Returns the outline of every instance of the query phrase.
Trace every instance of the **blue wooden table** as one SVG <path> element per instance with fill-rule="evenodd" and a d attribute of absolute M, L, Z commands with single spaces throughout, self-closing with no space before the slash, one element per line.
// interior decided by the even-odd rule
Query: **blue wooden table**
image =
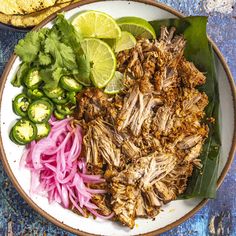
<path fill-rule="evenodd" d="M 209 235 L 236 236 L 236 160 L 235 160 L 224 182 L 220 188 L 217 195 L 217 199 L 209 201 L 207 205 L 191 218 L 181 225 L 174 229 L 161 235 L 163 236 L 202 236 Z M 225 57 L 235 79 L 236 77 L 236 6 L 231 8 L 231 6 L 234 0 L 181 0 L 161 0 L 161 1 L 187 15 L 209 15 L 208 29 L 208 33 L 217 45 Z M 10 235 L 40 235 L 67 235 L 73 235 L 63 230 L 48 222 L 28 206 L 15 190 L 0 163 L 0 236 Z M 24 33 L 0 30 L 0 75 L 2 74 L 4 67 L 10 56 L 17 41 L 24 36 Z M 217 2 L 223 5 L 217 9 Z M 221 11 L 217 12 L 213 9 Z"/>

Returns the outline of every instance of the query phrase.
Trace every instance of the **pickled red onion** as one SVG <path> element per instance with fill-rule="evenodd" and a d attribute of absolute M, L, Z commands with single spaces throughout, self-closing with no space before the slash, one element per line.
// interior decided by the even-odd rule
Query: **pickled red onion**
<path fill-rule="evenodd" d="M 55 201 L 62 205 L 63 207 L 68 208 L 72 205 L 72 209 L 75 208 L 83 215 L 85 215 L 83 208 L 85 208 L 94 215 L 101 218 L 106 219 L 112 218 L 113 214 L 106 216 L 101 215 L 95 210 L 99 208 L 91 201 L 93 194 L 102 194 L 107 192 L 101 189 L 91 189 L 86 186 L 86 183 L 100 183 L 104 182 L 100 175 L 90 175 L 86 173 L 86 163 L 80 156 L 82 148 L 82 131 L 80 126 L 74 123 L 71 126 L 72 119 L 70 118 L 58 121 L 53 118 L 50 120 L 51 128 L 51 132 L 47 137 L 36 142 L 34 141 L 27 145 L 21 161 L 20 165 L 29 168 L 31 172 L 31 187 L 30 192 L 40 194 L 45 193 L 50 203 Z"/>

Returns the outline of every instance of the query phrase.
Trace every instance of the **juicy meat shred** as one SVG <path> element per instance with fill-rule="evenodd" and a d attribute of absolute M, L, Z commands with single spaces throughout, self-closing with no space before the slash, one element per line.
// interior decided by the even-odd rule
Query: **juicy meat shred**
<path fill-rule="evenodd" d="M 101 168 L 104 162 L 105 162 L 112 166 L 119 167 L 121 162 L 120 157 L 120 149 L 116 147 L 114 140 L 114 137 L 112 131 L 103 123 L 101 119 L 91 121 L 88 125 L 88 131 L 86 135 L 84 136 L 83 143 L 86 150 L 86 159 L 87 163 L 91 163 L 95 165 L 96 166 L 100 166 Z"/>
<path fill-rule="evenodd" d="M 135 105 L 138 101 L 139 93 L 140 93 L 139 88 L 136 84 L 132 89 L 131 93 L 127 95 L 127 96 L 124 100 L 123 106 L 121 111 L 119 115 L 118 114 L 117 123 L 117 130 L 119 131 L 123 129 L 128 126 L 131 121 L 130 120 L 134 107 L 135 109 Z"/>
<path fill-rule="evenodd" d="M 198 70 L 192 62 L 188 62 L 186 59 L 182 58 L 179 63 L 177 68 L 179 76 L 180 76 L 182 81 L 186 87 L 192 88 L 205 83 L 206 79 L 206 78 L 203 73 Z"/>
<path fill-rule="evenodd" d="M 137 197 L 139 191 L 146 191 L 146 199 L 148 203 L 144 204 L 144 208 L 139 208 L 139 214 L 144 216 L 147 214 L 148 216 L 153 217 L 158 214 L 161 204 L 155 196 L 155 195 L 150 192 L 150 187 L 163 178 L 172 170 L 174 169 L 176 161 L 175 162 L 175 157 L 169 154 L 162 154 L 154 153 L 148 156 L 141 157 L 134 163 L 128 165 L 126 169 L 122 171 L 112 178 L 111 185 L 112 186 L 111 190 L 113 202 L 113 209 L 117 216 L 118 215 L 120 221 L 131 228 L 134 226 L 134 221 L 136 213 L 136 205 L 141 203 L 139 198 L 139 203 Z M 131 195 L 131 199 L 127 199 L 127 191 Z M 144 213 L 144 209 L 145 209 L 146 214 Z"/>
<path fill-rule="evenodd" d="M 153 153 L 149 155 L 141 157 L 134 163 L 129 164 L 125 170 L 121 171 L 118 175 L 113 178 L 113 181 L 118 182 L 124 183 L 130 185 L 136 185 L 138 184 L 141 189 L 147 189 L 151 186 L 157 181 L 170 172 L 175 166 L 176 159 L 173 155 L 166 153 L 161 154 L 157 153 Z"/>
<path fill-rule="evenodd" d="M 165 204 L 171 201 L 176 199 L 179 195 L 183 193 L 186 188 L 188 179 L 192 174 L 193 166 L 194 165 L 188 164 L 183 165 L 182 163 L 178 163 L 174 169 L 167 175 L 161 180 L 155 183 L 153 186 L 154 191 L 157 193 L 159 199 Z"/>
<path fill-rule="evenodd" d="M 153 129 L 154 129 L 160 133 L 164 132 L 168 132 L 171 120 L 171 117 L 173 112 L 169 106 L 162 106 L 160 107 L 159 107 L 156 113 L 154 118 L 153 119 L 152 125 Z"/>
<path fill-rule="evenodd" d="M 136 211 L 135 213 L 137 217 L 147 217 L 147 214 L 145 208 L 145 204 L 144 199 L 141 193 L 141 190 L 137 197 L 137 204 Z"/>
<path fill-rule="evenodd" d="M 91 126 L 89 126 L 86 134 L 83 139 L 83 144 L 85 151 L 86 162 L 89 163 L 93 163 L 95 167 L 96 166 L 102 167 L 103 163 L 103 161 L 99 153 L 98 146 L 98 138 L 95 133 L 95 136 L 94 134 L 93 127 Z"/>
<path fill-rule="evenodd" d="M 97 206 L 98 206 L 99 210 L 99 213 L 106 216 L 110 215 L 112 212 L 111 208 L 107 202 L 107 199 L 105 198 L 106 197 L 98 194 L 94 194 L 92 198 L 92 202 Z"/>
<path fill-rule="evenodd" d="M 166 92 L 167 91 L 171 88 L 176 88 L 179 82 L 178 74 L 176 68 L 166 67 L 162 69 L 164 70 L 157 71 L 154 76 L 154 85 L 157 91 L 161 92 L 162 91 Z"/>
<path fill-rule="evenodd" d="M 161 103 L 160 102 L 159 100 L 154 98 L 151 94 L 144 94 L 140 92 L 139 86 L 135 85 L 132 89 L 128 95 L 124 100 L 123 106 L 121 111 L 118 115 L 117 120 L 117 129 L 118 131 L 122 131 L 124 129 L 129 126 L 130 129 L 134 136 L 138 136 L 140 133 L 143 124 L 146 119 L 151 115 L 152 115 L 152 108 Z"/>
<path fill-rule="evenodd" d="M 122 149 L 121 149 L 123 154 L 132 161 L 132 162 L 136 160 L 140 157 L 141 153 L 140 147 L 139 149 L 134 143 L 129 140 L 126 140 L 122 145 Z"/>
<path fill-rule="evenodd" d="M 190 163 L 192 162 L 196 167 L 201 168 L 202 166 L 201 161 L 198 159 L 197 159 L 199 156 L 200 155 L 203 144 L 201 140 L 200 142 L 198 142 L 195 146 L 190 149 L 188 154 L 186 155 L 185 160 L 186 162 Z"/>
<path fill-rule="evenodd" d="M 112 182 L 110 189 L 112 196 L 112 201 L 111 201 L 113 208 L 112 208 L 116 215 L 119 221 L 124 224 L 131 228 L 133 228 L 135 223 L 135 218 L 137 202 L 137 198 L 139 190 L 134 186 L 124 184 L 117 182 Z"/>
<path fill-rule="evenodd" d="M 153 187 L 151 188 L 147 191 L 145 193 L 146 198 L 147 198 L 150 205 L 154 207 L 160 207 L 162 204 L 161 200 L 159 199 L 157 193 L 154 191 Z"/>
<path fill-rule="evenodd" d="M 202 138 L 200 135 L 191 135 L 193 136 L 188 136 L 183 139 L 182 141 L 177 144 L 177 147 L 180 149 L 188 149 L 194 146 L 203 139 Z"/>
<path fill-rule="evenodd" d="M 101 214 L 108 215 L 113 211 L 117 220 L 130 228 L 134 227 L 136 217 L 155 217 L 160 211 L 161 206 L 176 198 L 185 191 L 189 177 L 191 176 L 194 168 L 201 168 L 202 164 L 199 158 L 203 146 L 208 134 L 208 126 L 202 121 L 205 116 L 204 111 L 208 104 L 208 97 L 204 92 L 200 92 L 196 87 L 205 83 L 206 79 L 203 73 L 198 70 L 192 62 L 187 61 L 184 57 L 184 50 L 186 42 L 182 35 L 175 35 L 175 28 L 162 27 L 159 39 L 152 40 L 146 39 L 137 39 L 137 43 L 134 48 L 117 53 L 117 70 L 124 73 L 123 88 L 119 94 L 113 95 L 107 95 L 97 88 L 87 88 L 77 95 L 78 102 L 77 117 L 84 131 L 83 142 L 83 154 L 86 159 L 89 169 L 89 173 L 103 175 L 106 181 L 107 195 L 95 195 L 93 201 L 99 208 Z"/>
<path fill-rule="evenodd" d="M 97 117 L 104 116 L 105 116 L 107 112 L 107 108 L 109 107 L 109 102 L 108 102 L 106 94 L 104 94 L 101 90 L 94 88 L 91 87 L 86 89 L 77 95 L 78 105 L 78 111 L 76 115 L 76 116 L 79 120 L 83 119 L 87 122 L 92 120 Z"/>
<path fill-rule="evenodd" d="M 139 217 L 146 217 L 144 218 L 150 217 L 152 218 L 156 216 L 160 211 L 160 207 L 162 206 L 162 202 L 159 198 L 157 194 L 154 192 L 153 188 L 150 188 L 148 191 L 144 192 L 140 192 L 139 196 L 138 194 L 137 202 L 136 215 Z"/>

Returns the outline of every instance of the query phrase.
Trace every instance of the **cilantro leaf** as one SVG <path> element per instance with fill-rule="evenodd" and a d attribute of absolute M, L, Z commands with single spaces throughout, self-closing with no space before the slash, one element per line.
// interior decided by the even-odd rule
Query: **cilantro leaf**
<path fill-rule="evenodd" d="M 41 41 L 39 36 L 39 32 L 31 31 L 33 32 L 29 32 L 24 39 L 21 39 L 18 43 L 15 48 L 15 53 L 20 57 L 22 61 L 30 63 L 34 61 L 36 58 L 40 49 L 41 44 L 40 43 Z"/>
<path fill-rule="evenodd" d="M 52 68 L 44 68 L 46 69 L 42 69 L 39 71 L 40 77 L 41 77 L 45 84 L 46 87 L 47 85 L 47 84 L 52 82 L 52 72 L 53 72 Z"/>
<path fill-rule="evenodd" d="M 54 82 L 54 88 L 57 87 L 59 82 L 61 77 L 65 74 L 66 74 L 66 71 L 62 68 L 58 67 L 60 68 L 57 68 L 57 69 L 53 71 L 52 75 Z M 57 86 L 55 86 L 56 84 Z"/>
<path fill-rule="evenodd" d="M 60 43 L 60 50 L 63 61 L 64 66 L 70 70 L 78 69 L 77 68 L 78 66 L 77 65 L 75 55 L 73 49 L 69 47 L 62 43 Z"/>
<path fill-rule="evenodd" d="M 43 28 L 38 31 L 39 37 L 42 43 L 43 42 L 44 42 L 47 36 L 50 31 L 50 29 L 48 28 Z"/>
<path fill-rule="evenodd" d="M 77 81 L 85 86 L 87 86 L 91 85 L 90 74 L 90 64 L 85 55 L 82 55 L 78 57 L 78 62 L 79 66 L 77 71 L 74 74 L 74 76 Z"/>
<path fill-rule="evenodd" d="M 72 47 L 75 53 L 78 66 L 78 68 L 77 72 L 73 72 L 78 80 L 78 81 L 82 81 L 81 83 L 88 86 L 91 83 L 89 78 L 90 74 L 90 64 L 84 54 L 80 43 L 83 39 L 81 34 L 70 22 L 66 20 L 63 14 L 58 14 L 55 26 L 57 28 L 61 35 L 61 39 L 63 43 Z"/>
<path fill-rule="evenodd" d="M 47 66 L 47 65 L 51 64 L 52 60 L 50 55 L 43 52 L 40 52 L 38 57 L 39 61 L 39 65 Z"/>
<path fill-rule="evenodd" d="M 70 70 L 76 69 L 77 67 L 77 65 L 74 52 L 73 52 L 72 48 L 60 42 L 60 38 L 56 33 L 55 31 L 52 31 L 48 36 L 45 41 L 45 52 L 51 54 L 54 59 L 55 63 L 54 62 L 54 67 L 65 67 Z"/>
<path fill-rule="evenodd" d="M 66 20 L 63 14 L 58 14 L 55 24 L 56 29 L 57 28 L 61 35 L 61 39 L 63 43 L 72 47 L 75 51 L 75 52 L 80 54 L 80 56 L 82 52 L 80 43 L 83 38 L 82 37 L 81 33 L 77 30 L 74 27 L 70 22 Z"/>
<path fill-rule="evenodd" d="M 59 83 L 60 79 L 63 75 L 67 75 L 68 73 L 68 71 L 60 67 L 59 67 L 55 69 L 51 68 L 48 68 L 40 70 L 40 75 L 43 79 L 44 83 L 45 83 L 44 88 L 49 89 L 53 89 L 57 87 Z"/>

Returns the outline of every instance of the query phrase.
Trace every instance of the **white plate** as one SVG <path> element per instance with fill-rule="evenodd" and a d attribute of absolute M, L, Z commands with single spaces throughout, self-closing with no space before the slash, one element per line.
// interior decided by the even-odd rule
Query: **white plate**
<path fill-rule="evenodd" d="M 131 230 L 116 223 L 110 221 L 88 219 L 79 216 L 57 204 L 49 204 L 46 198 L 39 196 L 29 196 L 30 180 L 30 174 L 28 170 L 19 168 L 19 161 L 23 152 L 23 148 L 12 143 L 9 138 L 9 130 L 16 117 L 11 108 L 13 97 L 21 91 L 19 88 L 14 88 L 10 83 L 18 68 L 20 62 L 19 58 L 12 58 L 9 63 L 7 68 L 4 73 L 2 80 L 1 90 L 3 90 L 1 104 L 1 135 L 3 150 L 2 149 L 3 163 L 7 172 L 17 189 L 28 203 L 41 214 L 56 224 L 72 232 L 80 234 L 86 233 L 104 235 L 130 235 L 143 234 L 153 232 L 155 235 L 171 228 L 182 222 L 192 215 L 198 209 L 205 203 L 195 199 L 174 201 L 163 207 L 163 211 L 157 216 L 155 220 L 145 219 L 137 219 L 135 228 Z M 220 160 L 219 177 L 219 182 L 221 182 L 226 173 L 232 159 L 233 153 L 233 139 L 235 123 L 234 122 L 234 107 L 233 80 L 223 59 L 216 48 L 217 56 L 217 75 L 219 82 L 222 117 L 222 151 Z M 91 3 L 69 10 L 65 13 L 66 19 L 81 11 L 86 10 L 97 10 L 105 12 L 116 18 L 124 16 L 136 16 L 144 18 L 148 20 L 153 20 L 180 16 L 180 14 L 169 8 L 155 3 L 144 4 L 139 2 L 117 1 L 100 2 Z M 50 27 L 51 21 L 45 26 Z"/>

